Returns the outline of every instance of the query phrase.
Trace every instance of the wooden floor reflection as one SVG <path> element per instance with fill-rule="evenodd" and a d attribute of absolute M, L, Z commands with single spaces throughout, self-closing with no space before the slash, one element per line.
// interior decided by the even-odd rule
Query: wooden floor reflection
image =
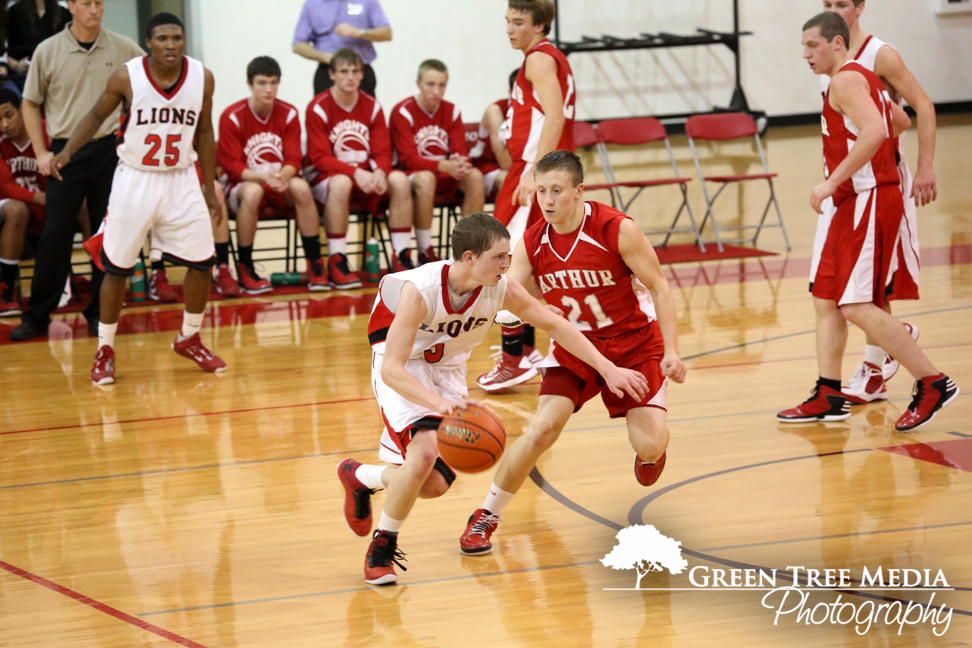
<path fill-rule="evenodd" d="M 966 392 L 918 434 L 898 435 L 892 425 L 910 400 L 911 381 L 904 371 L 890 383 L 891 401 L 858 408 L 846 423 L 779 427 L 773 414 L 804 399 L 815 378 L 813 313 L 805 278 L 816 219 L 806 203 L 819 174 L 819 134 L 812 128 L 774 130 L 768 139 L 770 166 L 781 175 L 776 188 L 795 249 L 777 257 L 671 267 L 683 354 L 692 370 L 686 383 L 669 389 L 672 438 L 667 469 L 657 486 L 645 490 L 634 482 L 624 428 L 594 401 L 578 414 L 504 515 L 493 556 L 461 557 L 457 541 L 469 513 L 481 503 L 491 475 L 462 475 L 446 498 L 417 504 L 400 537 L 409 562 L 398 587 L 375 590 L 361 582 L 366 541 L 349 534 L 341 513 L 343 493 L 333 471 L 344 457 L 375 461 L 381 421 L 371 393 L 366 325 L 373 290 L 311 298 L 307 295 L 220 302 L 208 314 L 203 336 L 230 365 L 225 375 L 205 375 L 169 349 L 179 308 L 159 307 L 126 312 L 130 333 L 117 337 L 118 384 L 101 390 L 87 378 L 96 344 L 70 314 L 55 322 L 50 340 L 0 347 L 0 646 L 117 647 L 176 645 L 214 647 L 368 646 L 693 647 L 732 643 L 749 646 L 957 646 L 972 636 L 972 520 L 968 507 L 972 481 L 972 205 L 965 171 L 972 138 L 969 118 L 943 119 L 938 155 L 939 201 L 920 211 L 922 301 L 895 305 L 896 314 L 921 327 L 921 346 Z M 733 566 L 942 570 L 954 591 L 935 593 L 935 602 L 955 608 L 947 634 L 936 636 L 931 625 L 874 625 L 862 636 L 853 625 L 806 625 L 761 606 L 763 592 L 689 591 L 688 573 L 647 575 L 635 593 L 633 572 L 607 569 L 598 561 L 612 549 L 618 529 L 642 521 L 680 542 L 689 565 L 728 570 Z M 537 381 L 498 396 L 472 392 L 500 413 L 514 442 L 536 405 Z M 670 205 L 661 192 L 631 210 L 644 223 Z M 725 197 L 750 215 L 766 196 L 753 188 Z M 649 154 L 637 154 L 615 167 L 632 176 L 654 168 Z M 863 335 L 852 330 L 844 376 L 862 359 Z M 472 377 L 490 368 L 490 350 L 483 346 L 469 363 Z M 818 592 L 810 601 L 869 601 L 859 594 Z M 742 169 L 744 150 L 721 149 L 718 163 Z M 760 248 L 783 252 L 782 236 L 773 231 L 760 240 Z M 928 592 L 891 592 L 887 596 L 927 602 Z M 675 141 L 680 164 L 687 151 Z"/>

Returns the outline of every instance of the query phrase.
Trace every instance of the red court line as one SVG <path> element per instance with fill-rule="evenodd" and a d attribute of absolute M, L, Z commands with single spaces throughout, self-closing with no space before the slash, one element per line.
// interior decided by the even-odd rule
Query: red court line
<path fill-rule="evenodd" d="M 3 561 L 0 561 L 0 568 L 20 577 L 89 606 L 108 615 L 178 644 L 192 648 L 207 648 L 201 644 L 181 636 L 95 600 L 42 577 L 26 571 Z"/>
<path fill-rule="evenodd" d="M 359 398 L 355 399 L 349 399 L 275 406 L 211 412 L 189 414 L 118 421 L 117 424 L 143 423 L 166 420 L 181 419 L 187 416 L 211 416 L 282 409 L 339 404 L 374 400 L 372 398 Z M 102 426 L 103 422 L 71 425 L 0 432 L 0 435 L 7 435 L 33 432 L 52 431 L 98 426 Z"/>

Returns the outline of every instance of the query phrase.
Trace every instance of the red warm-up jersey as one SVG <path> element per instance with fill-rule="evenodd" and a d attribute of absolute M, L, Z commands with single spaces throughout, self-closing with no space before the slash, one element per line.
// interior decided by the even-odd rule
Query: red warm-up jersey
<path fill-rule="evenodd" d="M 523 239 L 528 259 L 533 269 L 536 282 L 546 301 L 562 309 L 569 321 L 589 338 L 603 339 L 646 328 L 654 317 L 654 309 L 647 289 L 638 281 L 622 258 L 619 249 L 619 235 L 621 223 L 628 216 L 600 202 L 584 202 L 585 216 L 579 228 L 568 234 L 559 234 L 545 221 L 535 224 L 525 232 Z"/>
<path fill-rule="evenodd" d="M 850 71 L 861 73 L 868 81 L 871 98 L 881 114 L 888 136 L 872 159 L 854 173 L 850 179 L 841 184 L 833 196 L 834 205 L 838 205 L 849 197 L 881 185 L 899 183 L 899 177 L 895 155 L 896 142 L 893 133 L 891 99 L 884 85 L 876 75 L 856 62 L 850 61 L 841 68 L 841 72 Z M 860 132 L 859 128 L 847 117 L 838 113 L 829 103 L 829 87 L 823 102 L 822 120 L 824 163 L 824 174 L 827 178 L 848 155 Z"/>
<path fill-rule="evenodd" d="M 511 97 L 511 104 L 508 114 L 510 130 L 507 146 L 514 162 L 521 161 L 535 163 L 538 150 L 539 140 L 545 117 L 539 98 L 532 85 L 526 78 L 526 60 L 517 74 Z M 535 52 L 541 52 L 553 57 L 557 65 L 557 76 L 563 98 L 563 113 L 566 120 L 556 149 L 574 151 L 573 131 L 576 93 L 572 71 L 565 55 L 548 40 L 544 39 L 526 53 L 526 59 Z"/>
<path fill-rule="evenodd" d="M 46 192 L 46 177 L 40 173 L 37 160 L 29 140 L 22 149 L 14 142 L 6 137 L 1 137 L 0 142 L 0 156 L 3 160 L 0 164 L 0 198 L 9 198 L 19 200 L 31 205 L 35 192 Z"/>
<path fill-rule="evenodd" d="M 307 161 L 309 165 L 304 175 L 314 184 L 337 173 L 353 177 L 354 171 L 359 168 L 369 171 L 380 169 L 389 174 L 392 166 L 392 151 L 389 133 L 382 108 L 378 101 L 360 90 L 354 105 L 347 110 L 335 101 L 330 90 L 326 90 L 313 99 L 308 106 L 306 114 L 307 142 Z"/>
<path fill-rule="evenodd" d="M 289 165 L 298 170 L 302 167 L 301 134 L 298 109 L 286 102 L 275 100 L 269 113 L 262 116 L 252 111 L 247 98 L 228 107 L 222 114 L 219 125 L 219 138 L 217 150 L 217 164 L 222 167 L 226 179 L 231 185 L 242 181 L 242 172 L 247 169 L 259 173 L 274 173 Z"/>
<path fill-rule="evenodd" d="M 427 170 L 434 173 L 438 173 L 438 161 L 447 159 L 452 155 L 468 156 L 465 140 L 465 135 L 460 109 L 450 102 L 442 101 L 436 111 L 430 114 L 419 104 L 415 97 L 409 97 L 395 106 L 390 116 L 389 130 L 397 158 L 395 164 L 396 168 L 411 171 Z"/>
<path fill-rule="evenodd" d="M 492 146 L 488 129 L 481 122 L 475 130 L 467 130 L 466 137 L 466 142 L 469 152 L 470 160 L 475 167 L 481 170 L 484 174 L 499 168 L 498 162 Z M 503 115 L 507 115 L 510 107 L 510 98 L 504 98 L 493 103 L 498 106 Z M 501 127 L 500 137 L 505 140 L 508 135 L 508 122 L 503 122 L 505 126 Z"/>

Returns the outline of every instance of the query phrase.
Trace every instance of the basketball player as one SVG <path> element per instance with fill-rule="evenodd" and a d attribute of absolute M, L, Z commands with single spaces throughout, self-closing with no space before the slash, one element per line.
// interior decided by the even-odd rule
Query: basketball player
<path fill-rule="evenodd" d="M 40 173 L 37 161 L 22 116 L 20 95 L 4 87 L 0 92 L 0 169 L 0 317 L 8 317 L 22 314 L 14 289 L 25 239 L 28 233 L 39 235 L 43 229 L 46 181 L 46 176 Z"/>
<path fill-rule="evenodd" d="M 791 423 L 842 420 L 849 417 L 849 403 L 840 388 L 841 362 L 846 343 L 848 319 L 873 338 L 917 378 L 913 400 L 895 426 L 898 431 L 909 432 L 924 426 L 960 393 L 953 381 L 934 367 L 902 325 L 882 308 L 886 298 L 887 280 L 904 210 L 895 155 L 894 134 L 910 126 L 910 119 L 890 98 L 879 78 L 854 60 L 844 44 L 850 42 L 849 29 L 840 14 L 823 12 L 805 23 L 803 33 L 804 55 L 814 72 L 831 78 L 822 113 L 826 181 L 812 190 L 811 206 L 820 214 L 824 200 L 832 197 L 834 211 L 831 221 L 821 219 L 822 226 L 827 229 L 812 288 L 816 317 L 819 378 L 810 398 L 797 407 L 778 413 L 778 421 Z"/>
<path fill-rule="evenodd" d="M 904 197 L 904 216 L 896 249 L 896 258 L 892 260 L 888 283 L 890 291 L 882 308 L 891 313 L 890 301 L 897 299 L 918 299 L 919 250 L 917 224 L 917 204 L 926 205 L 937 198 L 937 183 L 933 165 L 936 135 L 936 117 L 934 105 L 893 46 L 863 32 L 858 22 L 865 7 L 864 0 L 823 0 L 824 10 L 840 14 L 848 25 L 850 36 L 848 50 L 855 61 L 878 76 L 887 88 L 892 99 L 902 107 L 905 101 L 916 111 L 919 154 L 916 174 L 913 180 L 905 157 L 904 134 L 897 138 L 896 148 L 901 191 Z M 858 404 L 888 399 L 885 383 L 898 371 L 899 363 L 886 353 L 872 338 L 867 337 L 864 362 L 859 365 L 843 391 L 851 403 Z M 905 326 L 916 341 L 919 332 L 917 327 L 906 322 Z M 822 93 L 826 93 L 830 77 L 821 74 Z M 828 203 L 827 215 L 833 212 L 832 204 Z M 823 239 L 816 242 L 822 247 Z"/>
<path fill-rule="evenodd" d="M 507 146 L 513 162 L 495 202 L 494 216 L 509 227 L 514 248 L 527 227 L 542 220 L 539 209 L 534 205 L 535 185 L 532 170 L 534 162 L 553 150 L 574 150 L 573 134 L 575 89 L 571 68 L 565 55 L 547 39 L 555 16 L 555 7 L 552 0 L 509 0 L 506 16 L 508 37 L 513 48 L 523 52 L 525 60 L 517 75 L 511 95 L 508 116 L 510 127 Z M 501 313 L 498 322 L 504 326 L 501 352 L 495 368 L 477 378 L 477 384 L 486 391 L 495 392 L 526 382 L 537 374 L 536 362 L 542 359 L 539 353 L 534 353 L 534 332 L 528 325 L 524 327 L 507 313 Z"/>
<path fill-rule="evenodd" d="M 361 287 L 361 280 L 349 270 L 346 253 L 346 241 L 351 201 L 357 201 L 373 213 L 377 212 L 382 198 L 387 195 L 389 199 L 388 222 L 394 253 L 392 270 L 397 272 L 415 267 L 411 258 L 411 223 L 413 216 L 411 187 L 405 174 L 392 168 L 392 152 L 390 138 L 382 108 L 375 98 L 359 90 L 362 77 L 362 58 L 354 50 L 343 48 L 334 53 L 328 65 L 334 85 L 315 97 L 307 107 L 305 124 L 307 129 L 307 164 L 303 173 L 311 184 L 315 199 L 324 211 L 329 250 L 328 272 L 330 285 L 338 290 Z"/>
<path fill-rule="evenodd" d="M 161 250 L 163 259 L 187 268 L 184 285 L 186 307 L 181 332 L 171 346 L 177 354 L 192 360 L 207 372 L 220 372 L 227 366 L 201 343 L 199 333 L 210 288 L 215 246 L 210 218 L 217 222 L 221 215 L 214 189 L 215 146 L 211 117 L 214 76 L 197 60 L 184 56 L 185 34 L 181 21 L 171 13 L 158 13 L 150 19 L 145 32 L 149 56 L 132 59 L 111 76 L 102 97 L 78 125 L 63 150 L 52 160 L 52 173 L 56 177 L 75 151 L 89 140 L 108 116 L 122 103 L 125 108 L 116 148 L 120 161 L 114 175 L 107 216 L 98 235 L 91 238 L 85 247 L 107 274 L 102 285 L 98 348 L 91 374 L 92 382 L 102 385 L 115 382 L 115 362 L 113 344 L 127 280 L 133 272 L 147 234 L 152 234 L 152 246 Z M 201 187 L 195 167 L 194 138 L 198 138 L 198 154 L 203 180 Z"/>
<path fill-rule="evenodd" d="M 475 213 L 459 221 L 452 235 L 453 259 L 429 264 L 410 271 L 388 275 L 382 280 L 369 323 L 369 340 L 373 346 L 372 381 L 385 426 L 378 457 L 392 466 L 363 465 L 349 458 L 340 463 L 337 471 L 346 493 L 344 512 L 350 528 L 358 536 L 367 536 L 371 528 L 370 495 L 377 489 L 388 488 L 378 528 L 366 555 L 365 582 L 381 586 L 398 580 L 392 562 L 401 566 L 402 553 L 397 548 L 397 534 L 417 497 L 432 498 L 444 495 L 455 479 L 455 472 L 439 457 L 436 432 L 442 416 L 467 405 L 466 362 L 473 348 L 481 342 L 499 309 L 507 309 L 544 330 L 567 349 L 597 369 L 607 388 L 618 397 L 643 398 L 647 385 L 645 377 L 635 371 L 614 367 L 576 328 L 531 297 L 521 285 L 504 276 L 510 264 L 509 232 L 501 223 L 487 214 Z"/>
<path fill-rule="evenodd" d="M 404 100 L 395 106 L 390 115 L 389 128 L 393 144 L 397 154 L 397 167 L 404 171 L 409 178 L 413 193 L 414 219 L 419 265 L 440 260 L 435 254 L 431 244 L 433 213 L 437 194 L 447 200 L 453 200 L 457 190 L 463 192 L 462 216 L 482 211 L 485 199 L 482 173 L 471 164 L 465 142 L 465 132 L 460 110 L 453 104 L 443 99 L 449 77 L 445 64 L 434 58 L 420 63 L 416 84 L 420 94 Z"/>
<path fill-rule="evenodd" d="M 229 209 L 236 215 L 239 250 L 238 278 L 242 292 L 249 294 L 263 294 L 272 291 L 271 283 L 257 275 L 252 257 L 254 240 L 260 212 L 266 205 L 284 212 L 287 207 L 294 207 L 307 265 L 308 288 L 312 291 L 329 291 L 330 287 L 320 252 L 319 216 L 309 184 L 299 174 L 302 164 L 301 131 L 298 111 L 295 107 L 276 98 L 282 73 L 278 64 L 272 57 L 259 56 L 247 65 L 247 82 L 251 95 L 227 107 L 220 118 L 217 162 L 224 172 L 221 178 Z M 228 228 L 225 243 L 228 254 Z"/>
<path fill-rule="evenodd" d="M 580 158 L 571 151 L 555 151 L 544 156 L 534 167 L 537 200 L 545 220 L 530 227 L 514 251 L 510 274 L 511 280 L 525 284 L 535 282 L 548 304 L 564 310 L 568 321 L 614 364 L 640 372 L 647 379 L 648 391 L 633 397 L 608 389 L 592 367 L 570 350 L 556 345 L 541 384 L 538 408 L 523 436 L 504 452 L 483 506 L 472 513 L 459 543 L 463 554 L 482 555 L 492 551 L 490 539 L 504 509 L 521 486 L 543 453 L 553 445 L 572 414 L 599 393 L 612 418 L 626 418 L 629 440 L 636 453 L 634 468 L 636 479 L 645 487 L 655 483 L 664 469 L 668 442 L 666 391 L 668 378 L 683 383 L 686 371 L 678 352 L 676 311 L 670 289 L 650 242 L 631 219 L 605 204 L 584 201 L 583 168 Z"/>

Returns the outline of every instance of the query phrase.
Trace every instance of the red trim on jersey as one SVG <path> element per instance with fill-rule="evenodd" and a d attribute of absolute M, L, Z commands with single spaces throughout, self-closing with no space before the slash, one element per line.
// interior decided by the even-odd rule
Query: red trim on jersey
<path fill-rule="evenodd" d="M 457 311 L 453 310 L 448 293 L 448 274 L 450 266 L 447 264 L 443 266 L 442 275 L 442 285 L 441 292 L 443 300 L 447 313 L 454 315 L 460 315 L 465 313 L 478 298 L 482 290 L 482 286 L 477 287 L 465 304 Z"/>
<path fill-rule="evenodd" d="M 853 61 L 857 61 L 861 55 L 865 50 L 870 41 L 874 37 L 871 35 L 869 35 L 861 46 L 858 51 L 855 55 Z"/>
<path fill-rule="evenodd" d="M 174 87 L 169 91 L 163 90 L 157 83 L 151 74 L 148 61 L 148 56 L 142 57 L 144 69 L 147 77 L 151 84 L 162 97 L 169 100 L 176 96 L 183 85 L 188 75 L 188 62 L 187 57 L 183 56 L 182 68 L 179 79 Z"/>
<path fill-rule="evenodd" d="M 384 342 L 387 336 L 387 331 L 391 324 L 395 315 L 387 307 L 381 299 L 379 294 L 378 302 L 368 322 L 368 328 L 369 340 L 372 345 L 380 342 Z M 371 339 L 372 333 L 382 332 L 379 339 Z"/>

